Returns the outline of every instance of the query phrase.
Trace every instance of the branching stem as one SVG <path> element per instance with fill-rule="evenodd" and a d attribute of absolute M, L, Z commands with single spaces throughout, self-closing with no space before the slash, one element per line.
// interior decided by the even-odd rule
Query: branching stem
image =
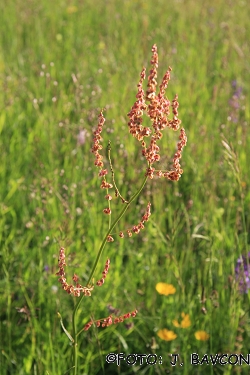
<path fill-rule="evenodd" d="M 149 176 L 145 176 L 141 185 L 137 191 L 124 206 L 120 213 L 110 226 L 104 238 L 99 250 L 94 264 L 87 283 L 87 287 L 91 283 L 92 279 L 97 267 L 99 261 L 103 252 L 105 246 L 107 242 L 107 238 L 113 230 L 125 213 L 131 204 L 137 197 L 140 194 L 144 187 Z M 73 334 L 72 336 L 74 341 L 73 346 L 73 353 L 74 371 L 74 375 L 77 375 L 78 367 L 77 359 L 78 355 L 77 338 L 79 333 L 77 333 L 77 312 L 84 297 L 83 293 L 76 304 L 74 308 L 72 319 L 73 330 Z M 110 164 L 111 162 L 110 155 L 109 153 L 109 158 Z M 114 172 L 112 172 L 113 167 L 111 170 L 113 176 Z M 115 188 L 117 189 L 115 183 L 114 184 Z M 124 198 L 119 195 L 122 199 Z M 110 149 L 108 149 L 109 152 L 110 153 Z M 114 178 L 113 181 L 114 183 Z"/>
<path fill-rule="evenodd" d="M 111 172 L 112 176 L 113 183 L 115 188 L 115 192 L 116 196 L 119 196 L 123 203 L 130 203 L 124 199 L 120 193 L 118 188 L 115 182 L 115 177 L 114 170 L 112 165 L 111 156 L 110 151 L 111 153 L 111 141 L 109 141 L 108 144 L 107 148 L 108 154 L 108 158 Z"/>

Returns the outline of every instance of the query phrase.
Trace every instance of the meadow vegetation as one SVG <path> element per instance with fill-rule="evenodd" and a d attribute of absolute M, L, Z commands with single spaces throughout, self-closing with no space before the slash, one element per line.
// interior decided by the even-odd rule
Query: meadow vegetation
<path fill-rule="evenodd" d="M 107 244 L 94 276 L 97 281 L 109 257 L 111 266 L 105 283 L 81 303 L 79 323 L 83 328 L 90 320 L 139 310 L 135 317 L 105 328 L 93 326 L 79 337 L 79 374 L 186 374 L 249 374 L 250 365 L 215 364 L 191 365 L 190 355 L 197 352 L 201 358 L 206 354 L 250 354 L 250 321 L 249 248 L 250 168 L 249 102 L 250 51 L 249 46 L 250 24 L 250 6 L 246 0 L 182 0 L 118 1 L 112 0 L 58 1 L 9 0 L 0 3 L 0 84 L 0 148 L 1 152 L 0 183 L 0 375 L 52 374 L 65 374 L 72 364 L 72 346 L 63 331 L 56 312 L 61 314 L 65 327 L 72 334 L 72 312 L 77 298 L 67 294 L 62 289 L 57 277 L 59 248 L 65 247 L 68 275 L 77 273 L 83 284 L 87 283 L 100 245 L 108 227 L 108 219 L 103 213 L 105 202 L 93 156 L 93 131 L 97 126 L 101 109 L 106 108 L 102 142 L 104 155 L 110 139 L 112 147 L 112 161 L 121 195 L 129 199 L 139 187 L 145 175 L 145 166 L 137 140 L 128 133 L 128 115 L 134 102 L 141 71 L 144 65 L 149 73 L 152 44 L 157 44 L 159 56 L 159 81 L 170 65 L 173 69 L 166 94 L 171 101 L 178 92 L 179 116 L 189 138 L 181 162 L 184 173 L 178 182 L 161 179 L 148 180 L 143 190 L 117 227 L 117 232 L 139 222 L 150 200 L 152 213 L 142 232 L 131 237 L 118 238 Z M 110 352 L 156 354 L 163 363 L 128 366 L 123 360 L 120 366 L 106 363 L 106 357 Z M 161 142 L 162 162 L 168 167 L 175 151 L 178 135 L 167 129 Z M 171 354 L 179 354 L 177 366 L 170 366 Z M 243 260 L 245 275 L 242 279 Z"/>

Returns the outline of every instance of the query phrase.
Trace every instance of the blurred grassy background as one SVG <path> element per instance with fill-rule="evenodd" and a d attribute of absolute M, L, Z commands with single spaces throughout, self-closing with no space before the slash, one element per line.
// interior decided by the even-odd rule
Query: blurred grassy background
<path fill-rule="evenodd" d="M 98 121 L 98 113 L 103 106 L 107 108 L 103 146 L 110 138 L 117 180 L 125 197 L 135 192 L 145 169 L 137 143 L 128 133 L 126 116 L 134 102 L 139 75 L 143 65 L 149 70 L 152 44 L 157 43 L 159 55 L 159 80 L 170 64 L 173 70 L 167 94 L 170 101 L 178 92 L 180 105 L 179 114 L 188 136 L 188 144 L 184 151 L 182 162 L 184 173 L 179 183 L 157 180 L 149 181 L 141 196 L 122 221 L 118 229 L 123 229 L 139 221 L 148 201 L 152 202 L 152 215 L 144 232 L 129 239 L 118 239 L 107 246 L 99 272 L 101 272 L 107 256 L 112 260 L 107 282 L 82 305 L 82 325 L 86 324 L 92 314 L 96 319 L 108 316 L 107 303 L 111 304 L 123 313 L 138 307 L 139 313 L 131 330 L 122 324 L 104 329 L 92 329 L 82 336 L 80 374 L 131 374 L 138 371 L 143 374 L 249 374 L 249 366 L 190 366 L 190 353 L 248 353 L 250 347 L 249 294 L 240 294 L 235 283 L 234 267 L 239 256 L 249 251 L 249 163 L 250 157 L 249 128 L 250 8 L 248 1 L 210 0 L 99 1 L 33 0 L 9 0 L 0 3 L 0 80 L 2 89 L 0 95 L 0 146 L 1 152 L 0 175 L 0 204 L 1 312 L 0 333 L 1 339 L 0 374 L 64 374 L 70 365 L 69 356 L 71 348 L 55 314 L 59 310 L 70 332 L 73 299 L 61 290 L 55 275 L 59 246 L 65 246 L 68 257 L 68 274 L 76 272 L 86 281 L 107 226 L 102 214 L 105 203 L 91 152 L 92 132 Z M 111 351 L 129 353 L 156 353 L 164 362 L 154 366 L 105 365 L 105 356 Z M 175 149 L 176 134 L 166 132 L 161 147 L 167 165 Z M 160 296 L 155 289 L 157 281 L 175 285 L 176 293 L 172 296 Z M 174 328 L 172 319 L 180 319 L 181 312 L 189 313 L 192 325 L 188 328 Z M 160 339 L 156 333 L 163 328 L 174 330 L 178 338 L 168 342 Z M 179 353 L 185 366 L 171 367 L 169 353 Z M 210 333 L 210 339 L 204 342 L 196 340 L 194 334 L 198 329 Z M 84 134 L 85 140 L 81 146 L 79 134 Z M 230 148 L 222 147 L 223 138 Z"/>

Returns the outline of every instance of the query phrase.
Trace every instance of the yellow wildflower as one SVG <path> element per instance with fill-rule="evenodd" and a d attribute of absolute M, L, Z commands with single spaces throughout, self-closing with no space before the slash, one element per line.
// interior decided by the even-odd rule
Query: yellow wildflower
<path fill-rule="evenodd" d="M 186 328 L 190 327 L 191 326 L 191 322 L 190 319 L 189 314 L 185 314 L 183 311 L 181 314 L 182 319 L 183 318 L 180 323 L 176 320 L 172 320 L 174 321 L 172 322 L 175 327 Z"/>
<path fill-rule="evenodd" d="M 166 329 L 162 329 L 157 332 L 158 337 L 159 337 L 163 340 L 167 341 L 171 341 L 175 339 L 176 339 L 177 335 L 173 331 Z"/>
<path fill-rule="evenodd" d="M 176 290 L 176 289 L 172 284 L 162 283 L 164 282 L 160 282 L 156 284 L 156 289 L 159 294 L 166 295 L 166 296 L 171 294 L 175 294 Z"/>
<path fill-rule="evenodd" d="M 197 340 L 204 341 L 208 340 L 210 336 L 209 335 L 209 334 L 202 330 L 198 331 L 195 332 L 195 337 Z"/>

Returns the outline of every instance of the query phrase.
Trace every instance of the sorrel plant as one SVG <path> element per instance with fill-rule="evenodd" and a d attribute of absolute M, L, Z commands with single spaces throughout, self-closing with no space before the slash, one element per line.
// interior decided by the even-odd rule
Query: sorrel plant
<path fill-rule="evenodd" d="M 95 165 L 99 170 L 99 176 L 101 180 L 100 188 L 105 191 L 106 206 L 103 210 L 104 214 L 108 216 L 109 220 L 108 230 L 103 239 L 98 252 L 87 282 L 84 286 L 79 282 L 79 278 L 75 273 L 72 279 L 72 283 L 67 282 L 65 269 L 66 265 L 65 249 L 61 247 L 59 254 L 59 270 L 57 274 L 63 289 L 68 293 L 78 298 L 72 314 L 72 335 L 68 332 L 64 326 L 60 313 L 58 313 L 63 330 L 72 343 L 73 351 L 73 364 L 74 374 L 78 374 L 78 340 L 80 333 L 88 330 L 94 325 L 98 327 L 105 327 L 122 322 L 126 319 L 137 316 L 137 310 L 125 313 L 119 317 L 113 317 L 112 314 L 107 317 L 89 321 L 84 327 L 78 327 L 78 312 L 83 299 L 90 296 L 96 286 L 102 286 L 108 274 L 111 259 L 106 260 L 102 274 L 98 281 L 94 282 L 94 277 L 97 266 L 102 256 L 106 243 L 114 241 L 114 229 L 132 203 L 141 193 L 148 179 L 163 178 L 177 182 L 183 173 L 180 164 L 183 149 L 187 142 L 185 130 L 181 128 L 176 152 L 173 157 L 173 163 L 170 170 L 156 166 L 161 160 L 161 150 L 158 144 L 163 135 L 163 131 L 167 128 L 177 131 L 180 127 L 181 121 L 178 117 L 178 98 L 177 93 L 172 102 L 164 96 L 170 79 L 171 68 L 169 67 L 160 84 L 158 94 L 156 93 L 157 85 L 158 54 L 156 45 L 153 45 L 152 50 L 151 68 L 149 73 L 146 94 L 143 89 L 143 82 L 146 76 L 146 69 L 142 68 L 135 101 L 128 115 L 128 123 L 129 133 L 139 142 L 145 162 L 145 174 L 137 191 L 128 200 L 121 195 L 115 180 L 115 172 L 113 168 L 111 156 L 111 142 L 109 141 L 107 147 L 108 156 L 106 169 L 103 155 L 101 154 L 102 146 L 102 132 L 105 120 L 102 110 L 99 116 L 99 122 L 94 134 L 92 152 L 95 156 Z M 119 233 L 120 238 L 130 237 L 134 234 L 139 234 L 144 228 L 151 214 L 151 202 L 147 203 L 144 214 L 137 224 L 133 224 Z M 122 204 L 120 212 L 112 221 L 112 208 L 113 198 Z M 145 126 L 142 119 L 145 114 L 150 120 L 151 126 Z"/>

